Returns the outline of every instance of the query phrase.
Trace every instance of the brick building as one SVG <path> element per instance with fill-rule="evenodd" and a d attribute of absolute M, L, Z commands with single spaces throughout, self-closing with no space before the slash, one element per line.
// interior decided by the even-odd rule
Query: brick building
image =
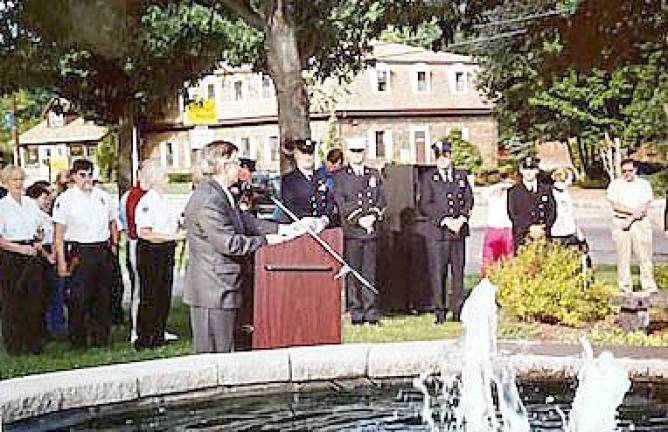
<path fill-rule="evenodd" d="M 478 67 L 471 57 L 442 52 L 434 52 L 404 45 L 378 42 L 369 57 L 369 67 L 358 73 L 340 94 L 335 103 L 336 134 L 341 138 L 365 136 L 370 144 L 369 157 L 377 167 L 389 162 L 406 163 L 429 163 L 431 158 L 430 143 L 456 128 L 460 129 L 464 138 L 479 146 L 485 166 L 495 166 L 498 128 L 492 105 L 484 100 L 475 89 L 475 79 Z M 189 125 L 181 101 L 171 117 L 161 124 L 154 124 L 143 135 L 143 157 L 158 158 L 174 172 L 189 169 L 191 143 L 220 138 L 237 143 L 242 155 L 257 160 L 259 169 L 277 171 L 279 162 L 277 106 L 273 84 L 270 78 L 253 72 L 248 68 L 233 69 L 222 67 L 190 89 L 191 96 L 215 102 L 215 120 L 205 127 Z M 312 137 L 320 142 L 328 133 L 332 110 L 325 109 L 313 96 L 311 110 Z M 336 86 L 331 82 L 321 86 L 321 92 L 328 93 Z"/>

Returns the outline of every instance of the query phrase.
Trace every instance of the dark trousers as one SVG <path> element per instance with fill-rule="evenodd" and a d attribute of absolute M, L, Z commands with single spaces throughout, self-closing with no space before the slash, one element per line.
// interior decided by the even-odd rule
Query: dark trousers
<path fill-rule="evenodd" d="M 458 321 L 460 316 L 464 295 L 463 284 L 465 260 L 465 239 L 459 240 L 427 240 L 427 254 L 429 266 L 430 283 L 432 290 L 432 304 L 435 315 L 443 317 L 448 307 L 453 311 L 454 319 Z M 448 276 L 448 267 L 450 267 L 452 272 L 451 284 L 452 288 L 452 297 L 448 305 L 447 299 L 445 282 Z"/>
<path fill-rule="evenodd" d="M 113 324 L 122 324 L 124 320 L 122 304 L 122 301 L 124 289 L 120 264 L 117 257 L 114 257 L 112 262 L 113 266 L 112 285 L 112 307 L 111 305 L 112 321 Z"/>
<path fill-rule="evenodd" d="M 70 339 L 75 348 L 82 348 L 88 345 L 97 346 L 103 346 L 109 343 L 111 320 L 111 312 L 113 265 L 114 256 L 106 243 L 93 245 L 79 245 L 75 253 L 79 261 L 67 283 Z"/>
<path fill-rule="evenodd" d="M 376 282 L 376 265 L 377 243 L 377 239 L 345 239 L 345 254 L 347 262 L 350 266 L 356 270 L 377 289 Z M 348 275 L 348 294 L 351 305 L 350 309 L 352 322 L 371 321 L 377 321 L 379 317 L 377 302 L 377 295 L 365 287 L 353 275 Z"/>
<path fill-rule="evenodd" d="M 140 299 L 138 315 L 138 344 L 143 347 L 150 347 L 158 345 L 164 342 L 164 333 L 171 302 L 175 256 L 175 242 L 159 243 L 152 243 L 139 239 L 137 249 L 137 260 L 140 288 Z"/>
<path fill-rule="evenodd" d="M 47 277 L 47 264 L 40 256 L 32 257 L 5 251 L 1 251 L 0 256 L 0 303 L 1 307 L 3 340 L 7 352 L 12 355 L 24 353 L 38 353 L 42 350 L 46 335 L 45 313 L 49 300 L 49 295 Z"/>

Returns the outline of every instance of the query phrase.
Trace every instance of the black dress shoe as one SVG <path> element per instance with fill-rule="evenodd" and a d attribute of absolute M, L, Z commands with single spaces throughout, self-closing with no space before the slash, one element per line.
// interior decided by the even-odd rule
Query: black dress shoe
<path fill-rule="evenodd" d="M 382 325 L 380 321 L 376 319 L 374 320 L 368 320 L 366 321 L 369 325 L 374 326 L 380 326 Z"/>
<path fill-rule="evenodd" d="M 363 323 L 363 321 L 361 320 L 352 320 L 352 325 L 357 326 L 364 324 Z"/>
<path fill-rule="evenodd" d="M 438 325 L 446 323 L 446 314 L 443 310 L 443 312 L 439 311 L 440 312 L 435 312 L 435 321 L 434 323 Z"/>

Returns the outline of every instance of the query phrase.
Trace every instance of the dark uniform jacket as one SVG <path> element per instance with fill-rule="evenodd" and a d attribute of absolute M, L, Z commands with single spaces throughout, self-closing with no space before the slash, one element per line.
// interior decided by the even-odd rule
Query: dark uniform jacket
<path fill-rule="evenodd" d="M 281 193 L 282 201 L 290 211 L 292 211 L 298 218 L 328 216 L 332 222 L 334 205 L 332 190 L 328 186 L 327 179 L 321 171 L 315 171 L 310 181 L 299 169 L 295 169 L 289 173 L 282 176 L 281 181 Z M 283 215 L 283 220 L 287 221 L 287 215 Z"/>
<path fill-rule="evenodd" d="M 522 181 L 521 181 L 509 189 L 508 194 L 508 214 L 513 225 L 512 230 L 516 245 L 525 237 L 528 232 L 531 225 L 545 225 L 546 229 L 546 235 L 550 237 L 550 230 L 556 219 L 556 204 L 552 192 L 551 186 L 546 184 L 538 183 L 536 193 L 530 192 Z"/>
<path fill-rule="evenodd" d="M 451 168 L 449 178 L 444 180 L 436 167 L 425 172 L 420 179 L 420 183 L 418 207 L 421 213 L 429 219 L 424 232 L 428 239 L 437 240 L 458 240 L 470 235 L 468 222 L 464 223 L 457 234 L 445 226 L 441 227 L 440 223 L 444 217 L 457 218 L 461 216 L 469 218 L 474 204 L 474 199 L 472 189 L 468 181 L 466 171 Z"/>
<path fill-rule="evenodd" d="M 242 301 L 241 292 L 242 285 L 248 275 L 248 262 L 252 253 L 267 243 L 264 234 L 277 232 L 279 224 L 258 219 L 231 206 L 226 194 L 218 182 L 212 179 L 205 179 L 198 186 L 193 193 L 185 209 L 185 224 L 189 249 L 189 259 L 185 279 L 184 301 L 189 305 L 212 309 L 240 307 Z"/>
<path fill-rule="evenodd" d="M 357 176 L 349 165 L 334 173 L 334 200 L 338 208 L 345 238 L 368 239 L 375 238 L 380 227 L 377 221 L 372 232 L 368 234 L 366 230 L 357 224 L 360 217 L 371 214 L 380 219 L 387 204 L 383 190 L 382 179 L 378 170 L 367 167 L 363 168 L 363 175 Z"/>

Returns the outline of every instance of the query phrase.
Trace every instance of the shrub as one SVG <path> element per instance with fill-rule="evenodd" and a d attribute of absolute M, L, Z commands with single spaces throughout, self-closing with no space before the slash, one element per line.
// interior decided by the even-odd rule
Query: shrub
<path fill-rule="evenodd" d="M 613 286 L 598 282 L 586 283 L 592 273 L 581 271 L 581 262 L 579 252 L 542 240 L 533 242 L 519 249 L 518 257 L 504 262 L 492 269 L 489 275 L 490 280 L 497 286 L 499 303 L 506 313 L 513 315 L 524 321 L 536 321 L 553 324 L 559 323 L 579 328 L 583 323 L 603 319 L 614 311 L 608 299 L 614 290 Z"/>
<path fill-rule="evenodd" d="M 668 265 L 655 265 L 654 270 L 655 280 L 659 289 L 665 290 L 668 289 Z"/>
<path fill-rule="evenodd" d="M 453 144 L 452 155 L 453 165 L 457 168 L 462 169 L 474 174 L 478 174 L 482 166 L 482 159 L 479 149 L 473 144 L 463 139 L 460 129 L 453 129 L 446 138 L 442 138 L 442 140 L 448 140 Z"/>

